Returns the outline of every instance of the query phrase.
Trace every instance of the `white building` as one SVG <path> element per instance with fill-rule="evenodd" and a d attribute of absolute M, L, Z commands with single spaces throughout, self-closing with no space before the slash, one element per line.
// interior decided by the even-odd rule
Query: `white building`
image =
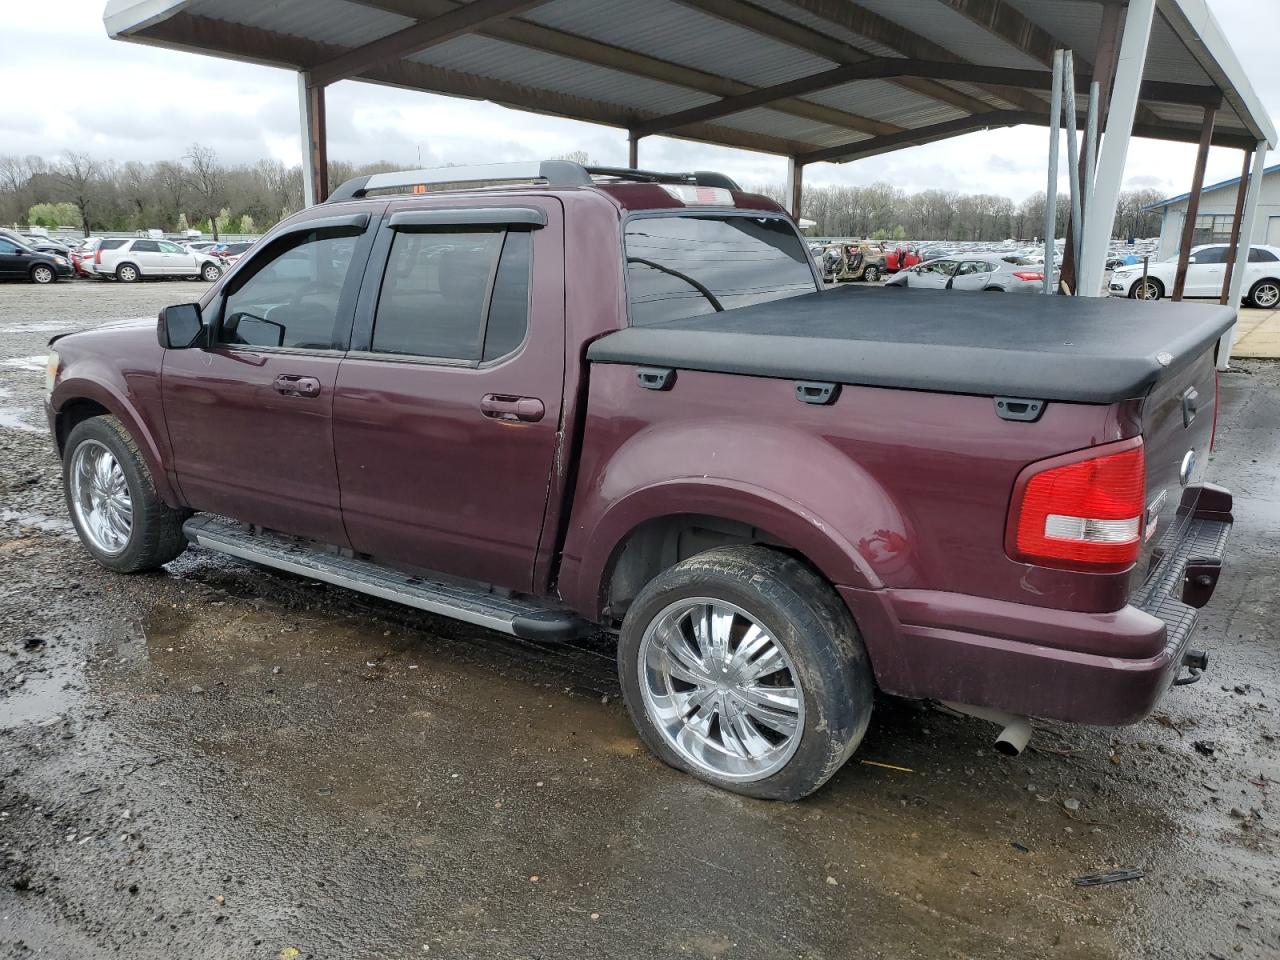
<path fill-rule="evenodd" d="M 1239 182 L 1239 177 L 1203 187 L 1192 245 L 1230 241 Z M 1280 163 L 1265 168 L 1251 243 L 1264 244 L 1280 247 Z M 1144 209 L 1164 209 L 1157 258 L 1164 259 L 1178 254 L 1181 233 L 1186 215 L 1189 193 L 1160 201 Z"/>

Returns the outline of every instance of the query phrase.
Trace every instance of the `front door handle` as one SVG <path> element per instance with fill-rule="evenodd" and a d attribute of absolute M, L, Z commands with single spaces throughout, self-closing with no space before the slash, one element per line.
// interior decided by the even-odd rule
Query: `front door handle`
<path fill-rule="evenodd" d="M 322 388 L 317 378 L 304 376 L 280 375 L 275 378 L 273 386 L 276 391 L 286 396 L 313 397 L 319 396 Z"/>
<path fill-rule="evenodd" d="M 543 402 L 536 398 L 494 394 L 487 394 L 481 399 L 480 407 L 484 416 L 494 419 L 509 421 L 537 422 L 544 418 L 545 408 Z"/>

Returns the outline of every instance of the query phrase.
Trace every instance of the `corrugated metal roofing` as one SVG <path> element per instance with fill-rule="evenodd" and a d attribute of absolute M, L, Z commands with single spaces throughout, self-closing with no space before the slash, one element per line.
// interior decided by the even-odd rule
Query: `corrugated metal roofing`
<path fill-rule="evenodd" d="M 830 70 L 838 53 L 821 43 L 809 51 L 803 38 L 782 39 L 765 28 L 732 24 L 733 3 L 716 5 L 717 16 L 698 8 L 695 0 L 550 0 L 492 28 L 503 40 L 472 32 L 418 52 L 406 59 L 450 72 L 405 76 L 404 84 L 471 96 L 488 95 L 516 105 L 622 125 L 636 115 L 665 115 L 707 104 L 734 90 L 768 86 Z M 305 46 L 290 46 L 294 38 L 354 48 L 412 25 L 419 9 L 439 14 L 446 5 L 393 0 L 108 0 L 104 20 L 111 35 L 297 68 L 311 66 Z M 966 117 L 964 110 L 895 81 L 865 80 L 800 95 L 806 105 L 775 103 L 708 120 L 695 132 L 707 140 L 774 149 L 814 150 L 867 139 L 857 121 L 823 113 L 837 111 L 909 130 Z M 859 0 L 861 7 L 908 32 L 906 36 L 864 25 L 878 40 L 855 33 L 840 23 L 842 8 L 799 0 L 749 0 L 755 6 L 859 51 L 842 58 L 903 56 L 919 39 L 942 48 L 951 57 L 985 66 L 1042 70 L 1046 67 L 1013 43 L 954 9 L 946 0 Z M 1146 79 L 1176 83 L 1221 84 L 1231 105 L 1219 113 L 1218 130 L 1274 140 L 1275 132 L 1203 0 L 1160 0 L 1146 66 Z M 1097 5 L 1058 0 L 1002 0 L 1053 37 L 1075 49 L 1082 61 L 1093 61 L 1101 14 Z M 1180 128 L 1184 139 L 1199 126 L 1200 107 L 1151 103 L 1148 110 Z M 1008 104 L 987 86 L 948 81 L 946 85 L 996 109 Z M 587 50 L 545 50 L 539 37 L 516 33 L 553 30 L 556 48 L 576 37 L 607 46 Z M 219 35 L 216 21 L 242 27 Z M 630 59 L 617 63 L 615 49 Z"/>

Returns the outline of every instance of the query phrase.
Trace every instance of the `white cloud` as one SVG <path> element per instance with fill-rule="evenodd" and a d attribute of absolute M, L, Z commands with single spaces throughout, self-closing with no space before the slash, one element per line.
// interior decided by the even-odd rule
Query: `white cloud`
<path fill-rule="evenodd" d="M 105 0 L 62 0 L 52 18 L 44 5 L 5 3 L 0 89 L 39 89 L 45 95 L 38 111 L 30 98 L 6 96 L 0 108 L 0 152 L 53 156 L 71 147 L 120 161 L 177 159 L 194 140 L 211 146 L 228 162 L 251 162 L 266 156 L 296 163 L 300 157 L 296 80 L 290 72 L 106 39 L 101 17 Z M 506 109 L 492 104 L 345 82 L 330 89 L 328 108 L 331 159 L 361 162 L 384 159 L 408 165 L 468 162 L 539 158 L 585 149 L 596 162 L 622 166 L 626 160 L 625 134 L 619 130 Z M 854 184 L 885 180 L 909 190 L 935 187 L 1022 197 L 1044 188 L 1048 136 L 1043 128 L 1023 127 L 982 132 L 843 165 L 818 164 L 805 171 L 807 184 Z M 641 143 L 640 165 L 660 169 L 720 169 L 748 184 L 783 181 L 786 163 L 778 157 L 663 138 L 648 138 Z M 1209 0 L 1271 114 L 1280 113 L 1280 73 L 1272 68 L 1274 31 L 1259 29 L 1258 0 Z M 1193 145 L 1134 140 L 1129 156 L 1127 183 L 1178 193 L 1188 188 L 1194 157 Z M 1238 175 L 1240 152 L 1214 148 L 1207 173 L 1211 181 Z"/>

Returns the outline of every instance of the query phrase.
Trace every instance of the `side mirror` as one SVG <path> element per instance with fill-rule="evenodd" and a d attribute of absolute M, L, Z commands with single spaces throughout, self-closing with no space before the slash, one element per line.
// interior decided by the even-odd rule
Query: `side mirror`
<path fill-rule="evenodd" d="M 1191 264 L 1196 263 L 1197 261 L 1196 257 L 1194 255 L 1188 257 L 1188 263 Z"/>
<path fill-rule="evenodd" d="M 204 326 L 200 306 L 194 302 L 164 307 L 160 313 L 157 333 L 160 345 L 167 349 L 187 349 L 203 345 Z"/>

